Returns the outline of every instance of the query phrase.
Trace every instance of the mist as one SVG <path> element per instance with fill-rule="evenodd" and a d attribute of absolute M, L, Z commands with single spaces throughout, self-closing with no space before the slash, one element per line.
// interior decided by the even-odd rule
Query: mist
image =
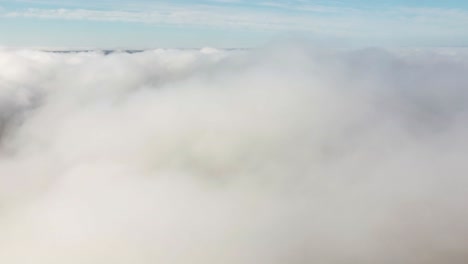
<path fill-rule="evenodd" d="M 35 50 L 0 48 L 0 262 L 11 264 L 107 263 L 120 264 L 258 264 L 425 263 L 468 263 L 468 161 L 468 51 L 464 49 L 329 49 L 304 43 L 284 43 L 251 50 L 220 50 L 209 48 L 198 50 L 155 49 L 136 53 L 116 52 L 108 54 L 100 51 L 56 53 Z"/>

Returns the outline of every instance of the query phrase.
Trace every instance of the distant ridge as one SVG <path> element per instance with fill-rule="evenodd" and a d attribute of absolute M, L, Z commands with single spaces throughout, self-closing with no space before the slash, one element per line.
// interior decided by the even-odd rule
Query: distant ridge
<path fill-rule="evenodd" d="M 43 50 L 44 52 L 57 53 L 78 53 L 97 52 L 101 52 L 107 55 L 114 53 L 128 53 L 130 54 L 143 52 L 146 50 L 98 50 L 89 49 L 85 50 Z"/>
<path fill-rule="evenodd" d="M 150 50 L 156 50 L 154 49 L 101 49 L 91 49 L 61 50 L 57 49 L 59 50 L 42 49 L 41 51 L 53 53 L 81 53 L 96 52 L 100 52 L 104 54 L 105 55 L 107 55 L 115 53 L 126 53 L 131 54 L 144 52 Z M 205 48 L 163 48 L 161 49 L 174 50 L 202 50 Z M 236 51 L 249 50 L 249 48 L 223 48 L 218 50 L 231 51 Z"/>

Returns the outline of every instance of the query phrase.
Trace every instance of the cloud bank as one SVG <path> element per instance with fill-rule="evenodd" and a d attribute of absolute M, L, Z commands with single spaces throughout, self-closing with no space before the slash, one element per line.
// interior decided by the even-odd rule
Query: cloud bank
<path fill-rule="evenodd" d="M 0 262 L 12 264 L 105 263 L 129 264 L 169 263 L 173 264 L 200 263 L 305 263 L 466 263 L 468 256 L 467 172 L 468 54 L 464 49 L 428 50 L 326 50 L 292 43 L 250 51 L 196 50 L 150 50 L 139 53 L 52 53 L 30 50 L 0 49 Z"/>

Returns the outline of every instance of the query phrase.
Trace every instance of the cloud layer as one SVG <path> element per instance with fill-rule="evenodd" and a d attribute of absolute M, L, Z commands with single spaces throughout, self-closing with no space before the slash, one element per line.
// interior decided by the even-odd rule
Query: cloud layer
<path fill-rule="evenodd" d="M 139 53 L 51 53 L 31 50 L 1 49 L 0 55 L 0 262 L 13 264 L 98 263 L 172 263 L 299 263 L 467 263 L 468 215 L 465 210 L 468 193 L 467 163 L 468 53 L 464 50 L 327 50 L 294 44 L 283 44 L 251 51 L 195 50 L 150 50 Z"/>

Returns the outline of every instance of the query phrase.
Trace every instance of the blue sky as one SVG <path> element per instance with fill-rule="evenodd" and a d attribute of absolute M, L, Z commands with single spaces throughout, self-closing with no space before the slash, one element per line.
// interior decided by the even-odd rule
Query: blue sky
<path fill-rule="evenodd" d="M 385 1 L 371 0 L 330 0 L 326 1 L 290 0 L 273 1 L 269 0 L 206 0 L 200 1 L 178 0 L 171 1 L 129 0 L 103 0 L 99 1 L 77 0 L 32 0 L 12 1 L 0 0 L 0 46 L 49 47 L 145 48 L 158 47 L 179 47 L 184 48 L 209 46 L 220 47 L 252 47 L 263 45 L 272 39 L 279 39 L 292 36 L 306 38 L 323 43 L 371 46 L 381 45 L 389 46 L 468 46 L 468 1 L 454 0 L 406 0 Z"/>

